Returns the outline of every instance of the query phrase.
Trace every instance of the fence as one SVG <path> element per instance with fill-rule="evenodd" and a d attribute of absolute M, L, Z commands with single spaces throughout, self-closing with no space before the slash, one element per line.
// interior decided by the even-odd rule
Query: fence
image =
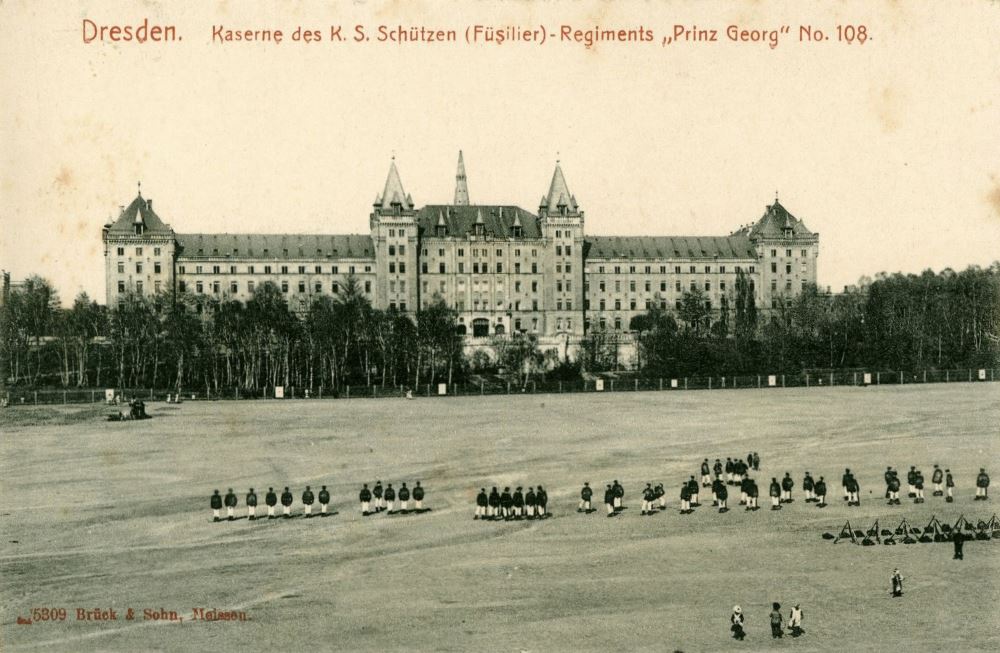
<path fill-rule="evenodd" d="M 181 400 L 300 399 L 350 399 L 416 396 L 425 397 L 518 394 L 661 391 L 776 388 L 803 387 L 807 388 L 878 385 L 900 385 L 969 382 L 992 382 L 1000 378 L 999 369 L 986 369 L 903 371 L 837 371 L 763 375 L 705 376 L 666 378 L 637 377 L 563 381 L 530 380 L 525 382 L 493 378 L 454 384 L 423 384 L 419 386 L 353 385 L 335 391 L 325 388 L 272 387 L 253 392 L 237 389 L 186 391 L 180 393 Z M 36 405 L 104 403 L 106 398 L 105 389 L 40 390 L 9 388 L 5 397 L 8 405 Z M 177 393 L 171 389 L 126 389 L 114 391 L 121 397 L 146 401 L 177 401 Z"/>

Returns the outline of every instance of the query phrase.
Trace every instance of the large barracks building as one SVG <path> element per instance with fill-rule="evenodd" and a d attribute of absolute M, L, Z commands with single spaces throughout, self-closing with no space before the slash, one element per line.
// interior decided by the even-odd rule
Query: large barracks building
<path fill-rule="evenodd" d="M 723 297 L 734 298 L 737 272 L 747 273 L 761 311 L 774 308 L 815 281 L 819 238 L 775 199 L 756 223 L 725 236 L 659 236 L 623 237 L 586 235 L 584 214 L 558 165 L 535 213 L 515 205 L 478 205 L 470 201 L 463 160 L 460 152 L 453 202 L 417 207 L 403 185 L 394 160 L 370 213 L 369 233 L 341 235 L 177 233 L 154 212 L 153 201 L 138 195 L 103 232 L 108 305 L 115 305 L 123 294 L 197 294 L 246 302 L 261 283 L 274 282 L 286 296 L 291 309 L 305 312 L 316 295 L 338 296 L 351 275 L 374 306 L 414 313 L 439 297 L 455 310 L 465 334 L 480 337 L 525 332 L 545 337 L 578 336 L 595 327 L 626 331 L 631 318 L 653 307 L 675 308 L 686 291 L 701 289 L 711 310 L 718 310 Z"/>

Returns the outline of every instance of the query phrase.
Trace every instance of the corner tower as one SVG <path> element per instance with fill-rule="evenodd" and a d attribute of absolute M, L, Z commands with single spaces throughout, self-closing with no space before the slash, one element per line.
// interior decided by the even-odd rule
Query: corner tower
<path fill-rule="evenodd" d="M 382 309 L 395 308 L 404 311 L 415 311 L 417 307 L 417 258 L 418 236 L 416 213 L 411 196 L 405 192 L 393 157 L 382 194 L 377 195 L 370 218 L 370 229 L 375 251 L 376 265 L 376 280 L 375 307 Z"/>
<path fill-rule="evenodd" d="M 539 206 L 539 221 L 545 244 L 546 259 L 544 269 L 546 277 L 544 304 L 546 312 L 546 323 L 544 331 L 547 335 L 582 334 L 584 325 L 583 260 L 584 234 L 584 212 L 580 210 L 574 195 L 570 191 L 558 159 L 547 194 L 543 196 Z"/>

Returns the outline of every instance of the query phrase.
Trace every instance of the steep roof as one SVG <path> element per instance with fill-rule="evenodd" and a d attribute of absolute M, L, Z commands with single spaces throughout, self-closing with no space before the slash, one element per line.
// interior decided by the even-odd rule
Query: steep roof
<path fill-rule="evenodd" d="M 588 259 L 634 259 L 677 258 L 711 259 L 718 258 L 735 259 L 757 258 L 756 250 L 745 233 L 721 237 L 700 237 L 640 236 L 636 237 L 590 236 L 586 238 L 584 252 Z"/>
<path fill-rule="evenodd" d="M 572 210 L 576 210 L 577 206 L 575 198 L 570 192 L 559 163 L 557 161 L 548 193 L 543 199 L 540 205 L 545 207 L 551 212 L 556 212 L 560 205 L 568 206 Z"/>
<path fill-rule="evenodd" d="M 541 238 L 541 233 L 537 217 L 519 207 L 510 205 L 429 205 L 417 210 L 417 222 L 425 237 L 431 237 L 437 234 L 435 228 L 443 220 L 447 235 L 461 237 L 474 232 L 474 226 L 481 218 L 486 234 L 499 238 L 507 238 L 513 234 L 512 226 L 521 226 L 523 238 Z"/>
<path fill-rule="evenodd" d="M 143 235 L 155 235 L 160 234 L 169 235 L 173 232 L 169 225 L 165 224 L 153 210 L 151 201 L 143 198 L 140 193 L 127 207 L 123 209 L 118 218 L 114 221 L 109 230 L 109 235 L 135 235 L 135 224 L 143 225 Z"/>
<path fill-rule="evenodd" d="M 401 181 L 394 159 L 391 163 L 384 188 L 381 196 L 376 199 L 376 203 L 383 209 L 389 209 L 394 204 L 398 204 L 406 208 L 412 208 L 413 204 L 411 199 L 404 190 Z"/>
<path fill-rule="evenodd" d="M 463 155 L 460 149 L 458 160 L 456 176 L 456 185 L 454 199 L 454 205 L 469 205 L 470 202 Z"/>
<path fill-rule="evenodd" d="M 270 234 L 197 234 L 176 234 L 175 238 L 181 249 L 180 256 L 184 258 L 211 258 L 226 257 L 244 259 L 317 259 L 374 258 L 374 247 L 370 236 L 359 234 L 334 235 Z"/>
<path fill-rule="evenodd" d="M 791 214 L 776 199 L 772 205 L 767 206 L 764 214 L 748 231 L 750 238 L 784 238 L 786 228 L 791 229 L 793 236 L 812 236 L 813 234 L 802 222 Z"/>

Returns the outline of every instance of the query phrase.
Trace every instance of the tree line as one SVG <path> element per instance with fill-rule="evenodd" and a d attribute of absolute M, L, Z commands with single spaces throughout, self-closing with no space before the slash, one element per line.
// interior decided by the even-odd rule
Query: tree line
<path fill-rule="evenodd" d="M 1000 261 L 991 266 L 917 274 L 881 274 L 835 296 L 811 286 L 769 311 L 757 309 L 749 279 L 742 273 L 718 308 L 710 310 L 701 291 L 688 291 L 674 309 L 654 308 L 631 319 L 629 337 L 610 329 L 590 328 L 573 356 L 540 349 L 538 339 L 529 333 L 495 337 L 487 347 L 466 355 L 456 313 L 438 297 L 415 317 L 392 309 L 376 310 L 351 278 L 336 297 L 320 296 L 300 315 L 290 310 L 281 290 L 274 283 L 263 283 L 247 302 L 199 294 L 146 297 L 127 294 L 118 306 L 104 307 L 82 293 L 64 309 L 52 284 L 35 275 L 13 289 L 0 309 L 0 374 L 8 384 L 35 387 L 144 387 L 253 393 L 278 385 L 338 392 L 348 385 L 415 386 L 463 381 L 471 374 L 502 374 L 521 386 L 537 378 L 579 379 L 581 375 L 628 369 L 650 377 L 779 373 L 858 368 L 904 370 L 994 367 L 1000 363 Z"/>

